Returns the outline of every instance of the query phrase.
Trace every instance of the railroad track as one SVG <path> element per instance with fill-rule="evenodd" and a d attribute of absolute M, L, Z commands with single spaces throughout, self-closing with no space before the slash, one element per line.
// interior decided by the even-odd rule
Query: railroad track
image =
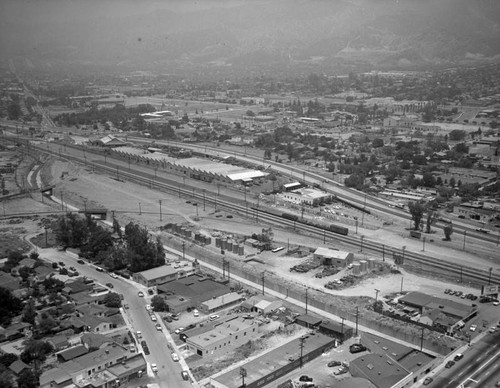
<path fill-rule="evenodd" d="M 385 257 L 385 254 L 401 253 L 405 263 L 410 263 L 416 266 L 422 266 L 448 274 L 460 279 L 467 278 L 473 283 L 492 284 L 500 284 L 500 275 L 492 272 L 493 268 L 487 271 L 468 266 L 464 266 L 442 260 L 438 258 L 409 251 L 404 251 L 373 241 L 362 238 L 341 235 L 322 229 L 290 220 L 254 209 L 251 207 L 260 207 L 258 203 L 236 200 L 228 196 L 221 195 L 207 196 L 206 191 L 198 192 L 193 188 L 182 187 L 178 184 L 174 185 L 151 174 L 138 173 L 121 169 L 120 178 L 135 182 L 170 194 L 205 202 L 205 206 L 211 206 L 231 212 L 235 212 L 243 216 L 252 216 L 259 222 L 265 221 L 301 231 L 307 232 L 320 238 L 340 241 L 355 247 L 360 247 L 361 252 L 366 251 Z M 99 163 L 76 157 L 65 155 L 65 157 L 86 165 L 90 165 L 94 168 L 111 175 L 116 173 L 116 166 Z M 58 152 L 31 145 L 41 152 L 47 153 L 57 156 L 61 156 Z"/>

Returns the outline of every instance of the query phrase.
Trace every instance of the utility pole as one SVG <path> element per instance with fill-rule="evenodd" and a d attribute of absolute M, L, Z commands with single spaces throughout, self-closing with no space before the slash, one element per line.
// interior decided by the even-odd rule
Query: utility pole
<path fill-rule="evenodd" d="M 205 205 L 205 189 L 203 189 L 203 208 L 204 212 L 206 210 Z"/>
<path fill-rule="evenodd" d="M 344 322 L 345 318 L 344 317 L 340 317 L 342 321 L 341 324 L 341 340 L 342 344 L 344 340 L 344 335 L 343 331 L 344 327 Z"/>
<path fill-rule="evenodd" d="M 404 277 L 402 277 L 401 280 L 401 291 L 400 291 L 402 295 L 403 291 L 403 287 Z"/>
<path fill-rule="evenodd" d="M 242 383 L 241 387 L 246 387 L 245 380 L 246 375 L 247 377 L 247 371 L 244 367 L 240 367 L 240 371 L 239 372 L 242 379 Z"/>
<path fill-rule="evenodd" d="M 426 328 L 422 327 L 421 330 L 421 337 L 420 350 L 421 352 L 423 348 L 424 334 L 424 329 Z"/>
<path fill-rule="evenodd" d="M 142 215 L 141 204 L 141 202 L 139 202 L 139 215 Z"/>
<path fill-rule="evenodd" d="M 162 221 L 162 200 L 159 200 L 160 212 L 160 221 Z"/>
<path fill-rule="evenodd" d="M 305 312 L 307 315 L 308 311 L 308 288 L 306 288 L 305 303 Z"/>
<path fill-rule="evenodd" d="M 424 235 L 423 240 L 423 247 L 422 251 L 425 251 L 425 244 L 426 238 Z"/>
<path fill-rule="evenodd" d="M 463 250 L 465 250 L 466 236 L 467 231 L 465 229 L 464 231 L 464 235 L 463 246 Z"/>
<path fill-rule="evenodd" d="M 363 234 L 360 238 L 360 252 L 364 251 L 363 250 L 363 245 L 364 237 Z"/>
<path fill-rule="evenodd" d="M 358 324 L 359 312 L 359 308 L 357 305 L 356 310 L 356 316 L 355 314 L 356 320 L 356 336 L 358 336 Z"/>
<path fill-rule="evenodd" d="M 185 257 L 185 241 L 183 241 L 182 244 L 183 259 L 184 261 Z"/>
<path fill-rule="evenodd" d="M 300 368 L 302 368 L 303 364 L 303 353 L 304 343 L 306 339 L 307 338 L 303 336 L 299 338 L 300 354 Z"/>
<path fill-rule="evenodd" d="M 261 275 L 262 287 L 262 293 L 264 296 L 265 292 L 265 282 L 264 284 L 265 276 L 265 271 L 263 271 Z"/>

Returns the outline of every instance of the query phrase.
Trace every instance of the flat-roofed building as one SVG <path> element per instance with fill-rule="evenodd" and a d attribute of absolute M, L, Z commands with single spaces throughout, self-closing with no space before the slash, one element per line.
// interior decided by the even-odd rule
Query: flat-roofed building
<path fill-rule="evenodd" d="M 318 205 L 325 202 L 331 200 L 332 196 L 331 194 L 323 191 L 311 188 L 299 188 L 301 189 L 290 190 L 292 191 L 282 193 L 280 196 L 285 200 L 293 203 L 300 204 L 306 204 L 312 206 Z"/>
<path fill-rule="evenodd" d="M 134 281 L 135 281 L 147 287 L 157 286 L 164 283 L 177 279 L 177 270 L 170 266 L 164 265 L 159 267 L 153 268 L 145 271 L 134 273 L 132 277 Z"/>
<path fill-rule="evenodd" d="M 210 313 L 228 307 L 237 303 L 243 300 L 242 295 L 234 292 L 228 293 L 208 300 L 200 304 L 200 310 L 206 313 Z"/>
<path fill-rule="evenodd" d="M 219 354 L 223 353 L 243 345 L 254 338 L 258 335 L 258 326 L 255 321 L 237 317 L 232 320 L 221 323 L 211 330 L 191 337 L 186 338 L 186 343 L 190 350 L 202 357 Z"/>

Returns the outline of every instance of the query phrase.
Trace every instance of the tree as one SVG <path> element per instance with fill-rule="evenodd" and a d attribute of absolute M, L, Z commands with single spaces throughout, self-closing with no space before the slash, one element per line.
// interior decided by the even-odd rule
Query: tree
<path fill-rule="evenodd" d="M 39 380 L 35 373 L 31 370 L 30 369 L 26 369 L 21 372 L 21 373 L 18 378 L 17 381 L 18 388 L 35 388 L 39 387 Z"/>
<path fill-rule="evenodd" d="M 5 367 L 9 367 L 12 363 L 18 360 L 18 356 L 16 354 L 10 353 L 5 353 L 7 354 L 2 354 L 0 357 L 0 364 L 4 365 Z"/>
<path fill-rule="evenodd" d="M 57 327 L 57 323 L 51 315 L 46 313 L 42 313 L 38 326 L 38 328 L 41 334 L 50 334 L 54 328 L 55 329 Z"/>
<path fill-rule="evenodd" d="M 27 342 L 24 350 L 21 354 L 20 357 L 22 361 L 28 364 L 34 361 L 35 363 L 35 370 L 36 368 L 36 362 L 42 363 L 46 360 L 47 356 L 52 353 L 54 349 L 53 349 L 52 345 L 47 342 L 40 340 L 32 339 Z"/>
<path fill-rule="evenodd" d="M 103 302 L 106 307 L 113 308 L 117 308 L 121 307 L 121 298 L 119 294 L 115 293 L 109 293 L 104 297 Z"/>
<path fill-rule="evenodd" d="M 410 201 L 408 204 L 409 211 L 411 215 L 412 219 L 414 223 L 414 228 L 415 230 L 419 230 L 421 221 L 423 217 L 425 210 L 425 205 L 421 202 Z"/>
<path fill-rule="evenodd" d="M 150 239 L 147 229 L 141 227 L 137 224 L 130 222 L 125 228 L 125 239 L 127 243 L 127 259 L 131 272 L 136 272 L 141 271 L 159 266 L 165 263 L 163 246 L 161 242 L 158 238 L 154 241 Z"/>
<path fill-rule="evenodd" d="M 18 103 L 14 102 L 13 102 L 9 104 L 7 108 L 7 115 L 9 120 L 17 120 L 22 116 L 22 112 L 21 107 Z"/>
<path fill-rule="evenodd" d="M 5 288 L 0 287 L 0 326 L 7 326 L 10 324 L 12 317 L 18 315 L 22 309 L 21 301 L 19 299 L 12 295 L 11 291 Z"/>
<path fill-rule="evenodd" d="M 432 230 L 431 229 L 432 225 L 437 221 L 438 217 L 438 216 L 437 212 L 430 210 L 427 212 L 426 223 L 426 233 L 431 233 Z"/>
<path fill-rule="evenodd" d="M 445 241 L 451 241 L 451 236 L 453 232 L 453 226 L 451 223 L 444 226 L 443 229 L 445 236 Z"/>
<path fill-rule="evenodd" d="M 11 372 L 7 370 L 2 370 L 4 371 L 0 371 L 0 387 L 5 388 L 14 388 L 14 384 L 12 374 Z"/>
<path fill-rule="evenodd" d="M 163 311 L 168 311 L 168 307 L 165 301 L 162 296 L 156 295 L 151 299 L 151 305 L 154 311 L 160 312 Z"/>
<path fill-rule="evenodd" d="M 375 148 L 379 148 L 384 146 L 384 142 L 383 139 L 379 138 L 375 138 L 372 143 L 372 147 Z"/>
<path fill-rule="evenodd" d="M 29 323 L 33 325 L 35 324 L 35 319 L 37 314 L 35 308 L 33 299 L 29 299 L 27 303 L 25 305 L 23 310 L 22 321 L 25 322 Z"/>

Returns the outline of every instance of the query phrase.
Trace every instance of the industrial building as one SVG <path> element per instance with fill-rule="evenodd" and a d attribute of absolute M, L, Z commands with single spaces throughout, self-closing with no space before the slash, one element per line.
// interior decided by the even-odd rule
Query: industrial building
<path fill-rule="evenodd" d="M 313 254 L 314 259 L 320 260 L 322 264 L 327 265 L 333 265 L 339 267 L 345 267 L 352 263 L 354 259 L 353 253 L 323 247 L 319 247 Z"/>

